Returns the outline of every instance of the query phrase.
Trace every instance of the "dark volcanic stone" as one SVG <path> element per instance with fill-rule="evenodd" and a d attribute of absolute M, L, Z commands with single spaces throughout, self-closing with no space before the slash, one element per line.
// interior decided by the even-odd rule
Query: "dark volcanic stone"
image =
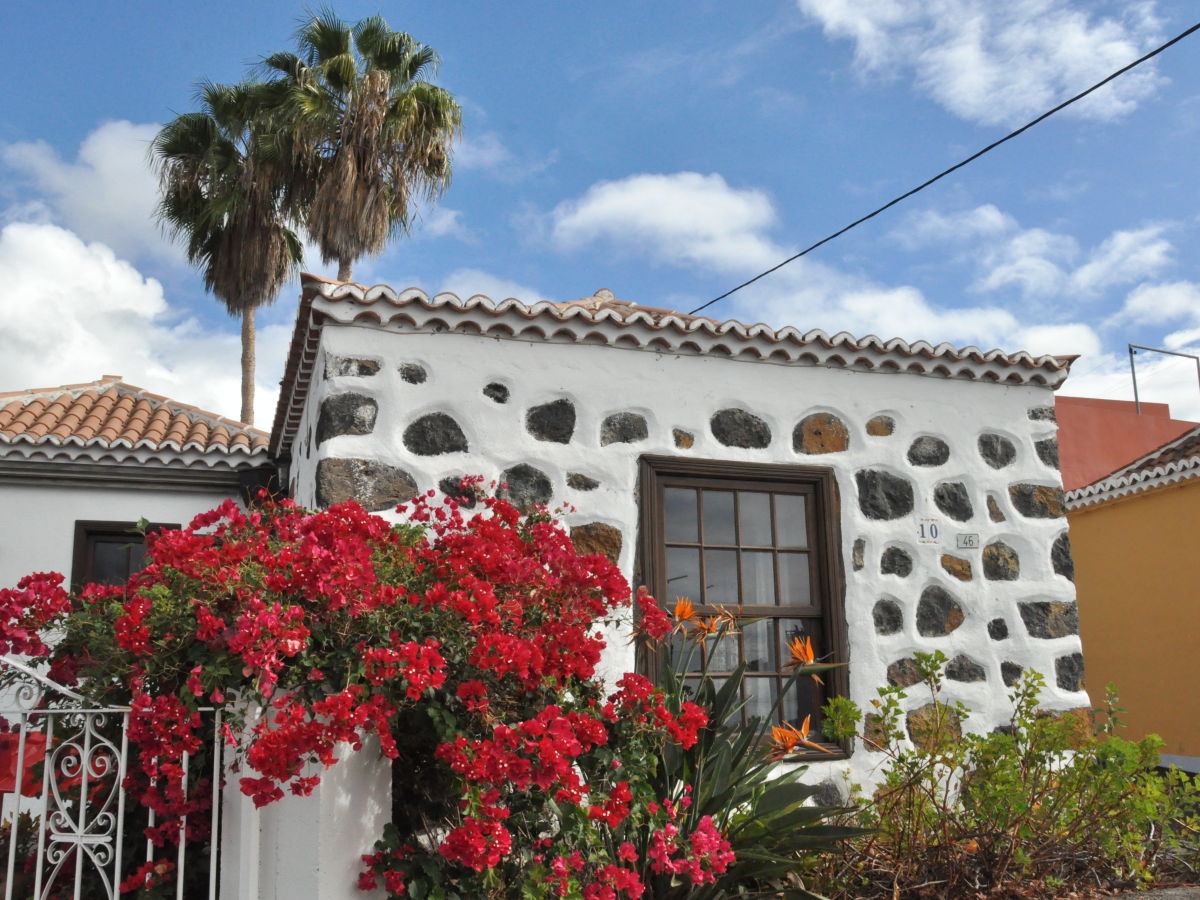
<path fill-rule="evenodd" d="M 854 541 L 852 552 L 852 566 L 855 571 L 863 570 L 865 559 L 865 539 L 859 538 Z"/>
<path fill-rule="evenodd" d="M 450 415 L 438 412 L 419 417 L 406 428 L 403 435 L 403 443 L 410 452 L 423 456 L 432 456 L 448 453 L 469 451 L 468 442 L 459 425 Z"/>
<path fill-rule="evenodd" d="M 622 532 L 613 526 L 598 522 L 584 524 L 570 528 L 570 537 L 578 554 L 583 555 L 599 554 L 605 556 L 616 565 L 622 546 Z"/>
<path fill-rule="evenodd" d="M 381 367 L 380 362 L 374 359 L 330 356 L 326 358 L 325 371 L 325 378 L 345 376 L 369 377 L 377 374 Z"/>
<path fill-rule="evenodd" d="M 539 440 L 564 444 L 569 443 L 574 431 L 576 420 L 576 411 L 572 402 L 564 398 L 531 408 L 526 414 L 526 427 L 528 432 Z"/>
<path fill-rule="evenodd" d="M 461 484 L 462 476 L 448 476 L 438 481 L 438 488 L 445 495 L 458 501 L 461 506 L 468 508 L 472 508 L 476 505 L 477 499 L 475 492 L 470 489 L 464 489 Z"/>
<path fill-rule="evenodd" d="M 816 792 L 812 798 L 815 806 L 822 808 L 836 808 L 845 806 L 845 799 L 839 786 L 836 782 L 826 780 L 816 786 Z"/>
<path fill-rule="evenodd" d="M 905 578 L 912 572 L 913 564 L 911 556 L 905 551 L 898 547 L 888 547 L 882 552 L 880 563 L 880 570 L 882 574 L 894 574 Z"/>
<path fill-rule="evenodd" d="M 369 396 L 356 393 L 343 393 L 327 397 L 321 405 L 317 428 L 317 440 L 318 446 L 330 438 L 340 435 L 362 435 L 371 433 L 374 429 L 377 415 L 377 402 Z"/>
<path fill-rule="evenodd" d="M 675 446 L 681 449 L 692 449 L 695 439 L 693 434 L 682 429 L 674 428 L 672 432 Z"/>
<path fill-rule="evenodd" d="M 947 516 L 956 521 L 969 521 L 973 516 L 973 508 L 969 498 L 966 486 L 959 482 L 950 482 L 937 485 L 934 491 L 934 501 L 938 508 Z"/>
<path fill-rule="evenodd" d="M 824 412 L 810 415 L 799 422 L 793 432 L 793 448 L 795 452 L 813 455 L 846 451 L 849 446 L 849 432 L 843 421 L 831 413 Z"/>
<path fill-rule="evenodd" d="M 584 491 L 589 491 L 594 490 L 599 487 L 600 482 L 580 473 L 568 473 L 566 479 L 567 486 L 575 490 Z"/>
<path fill-rule="evenodd" d="M 923 467 L 940 466 L 947 462 L 950 456 L 950 448 L 944 440 L 931 436 L 922 436 L 914 440 L 908 449 L 907 458 L 910 464 Z"/>
<path fill-rule="evenodd" d="M 997 540 L 987 545 L 982 552 L 982 558 L 984 577 L 989 580 L 997 580 L 1008 581 L 1017 580 L 1020 575 L 1020 566 L 1018 554 L 1014 549 L 1001 541 Z"/>
<path fill-rule="evenodd" d="M 929 704 L 909 712 L 906 717 L 907 730 L 914 745 L 923 749 L 934 749 L 949 742 L 961 740 L 962 735 L 961 722 L 956 712 L 943 704 Z M 940 716 L 938 710 L 941 706 Z"/>
<path fill-rule="evenodd" d="M 1024 669 L 1020 664 L 1009 661 L 1005 661 L 1001 663 L 1001 672 L 1003 681 L 1006 686 L 1011 687 L 1015 685 L 1023 675 Z"/>
<path fill-rule="evenodd" d="M 400 366 L 399 370 L 402 380 L 408 383 L 416 385 L 424 383 L 427 379 L 427 373 L 424 367 L 415 363 L 405 363 Z"/>
<path fill-rule="evenodd" d="M 1074 582 L 1074 567 L 1069 536 L 1067 532 L 1063 532 L 1053 543 L 1051 553 L 1051 559 L 1054 572 Z"/>
<path fill-rule="evenodd" d="M 889 635 L 897 633 L 903 628 L 903 615 L 899 604 L 892 600 L 884 598 L 880 600 L 874 605 L 873 612 L 874 627 L 878 635 Z"/>
<path fill-rule="evenodd" d="M 895 430 L 895 422 L 892 417 L 885 415 L 881 415 L 871 418 L 866 424 L 866 433 L 870 436 L 889 436 L 893 434 Z"/>
<path fill-rule="evenodd" d="M 1054 407 L 1036 407 L 1028 409 L 1028 419 L 1036 421 L 1056 421 L 1056 413 Z"/>
<path fill-rule="evenodd" d="M 860 510 L 867 517 L 873 519 L 890 520 L 900 518 L 911 513 L 914 507 L 913 485 L 906 479 L 882 470 L 864 469 L 855 474 Z"/>
<path fill-rule="evenodd" d="M 989 621 L 987 628 L 989 636 L 992 640 L 999 641 L 1007 639 L 1009 635 L 1009 631 L 1007 623 L 1004 618 L 997 618 Z"/>
<path fill-rule="evenodd" d="M 504 471 L 500 478 L 501 488 L 498 492 L 498 496 L 511 502 L 515 507 L 523 512 L 528 512 L 538 505 L 545 505 L 549 503 L 552 495 L 552 485 L 547 475 L 538 469 L 526 464 L 519 464 Z"/>
<path fill-rule="evenodd" d="M 907 657 L 896 661 L 889 665 L 887 671 L 887 680 L 889 685 L 899 687 L 908 687 L 921 682 L 922 678 L 918 670 L 915 659 Z"/>
<path fill-rule="evenodd" d="M 1009 496 L 1014 507 L 1021 515 L 1031 518 L 1059 518 L 1065 515 L 1063 493 L 1060 487 L 1040 485 L 1028 483 L 1017 483 L 1009 486 Z"/>
<path fill-rule="evenodd" d="M 1016 459 L 1016 448 L 1012 441 L 1001 435 L 993 433 L 984 433 L 978 439 L 977 446 L 981 456 L 989 466 L 995 469 L 1001 469 L 1011 464 Z"/>
<path fill-rule="evenodd" d="M 495 402 L 501 404 L 507 403 L 510 395 L 508 387 L 498 382 L 494 382 L 486 385 L 483 389 L 484 395 Z"/>
<path fill-rule="evenodd" d="M 600 445 L 604 446 L 614 443 L 631 443 L 643 440 L 648 437 L 648 428 L 646 420 L 642 415 L 630 412 L 621 412 L 606 417 L 601 424 L 600 437 Z"/>
<path fill-rule="evenodd" d="M 715 438 L 724 445 L 737 448 L 756 449 L 765 448 L 771 443 L 771 430 L 766 422 L 748 411 L 738 408 L 727 408 L 719 411 L 711 417 L 710 428 Z"/>
<path fill-rule="evenodd" d="M 957 655 L 947 665 L 945 671 L 947 679 L 963 682 L 977 682 L 986 680 L 986 672 L 982 665 L 965 655 Z"/>
<path fill-rule="evenodd" d="M 1068 691 L 1080 691 L 1084 689 L 1084 663 L 1082 654 L 1078 652 L 1055 659 L 1056 683 L 1060 689 Z"/>
<path fill-rule="evenodd" d="M 1035 449 L 1040 460 L 1046 465 L 1056 469 L 1060 468 L 1059 455 L 1059 445 L 1057 439 L 1052 438 L 1035 442 Z"/>
<path fill-rule="evenodd" d="M 316 474 L 316 501 L 318 506 L 326 507 L 353 499 L 372 512 L 390 508 L 410 500 L 417 492 L 417 484 L 408 472 L 373 460 L 350 458 L 325 458 L 318 462 Z"/>
<path fill-rule="evenodd" d="M 1019 612 L 1027 630 L 1032 637 L 1044 639 L 1052 639 L 1077 634 L 1079 629 L 1078 609 L 1076 603 L 1058 601 L 1019 602 Z"/>
<path fill-rule="evenodd" d="M 931 585 L 924 590 L 919 601 L 916 618 L 918 632 L 923 636 L 940 636 L 948 634 L 960 626 L 964 619 L 964 613 L 960 605 L 946 590 L 936 585 Z"/>
<path fill-rule="evenodd" d="M 986 504 L 989 516 L 992 522 L 998 523 L 1006 521 L 1006 517 L 1000 509 L 995 497 L 990 494 L 987 497 Z"/>

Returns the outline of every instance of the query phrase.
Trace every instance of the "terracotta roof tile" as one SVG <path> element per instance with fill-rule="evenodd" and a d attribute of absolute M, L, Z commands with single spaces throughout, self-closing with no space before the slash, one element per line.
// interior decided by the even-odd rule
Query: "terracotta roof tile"
<path fill-rule="evenodd" d="M 114 448 L 145 448 L 162 453 L 188 451 L 225 456 L 235 449 L 241 455 L 265 456 L 268 436 L 262 431 L 122 382 L 119 376 L 105 376 L 96 382 L 0 394 L 0 446 L 22 444 Z"/>
<path fill-rule="evenodd" d="M 1145 455 L 1136 459 L 1103 478 L 1083 487 L 1067 492 L 1065 498 L 1068 509 L 1077 509 L 1140 492 L 1170 485 L 1200 477 L 1200 425 L 1171 440 Z"/>

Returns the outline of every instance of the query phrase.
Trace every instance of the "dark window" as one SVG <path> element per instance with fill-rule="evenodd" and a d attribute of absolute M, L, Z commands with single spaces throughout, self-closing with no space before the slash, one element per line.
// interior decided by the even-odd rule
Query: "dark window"
<path fill-rule="evenodd" d="M 710 653 L 709 671 L 717 680 L 745 662 L 743 719 L 769 715 L 788 676 L 789 642 L 796 637 L 810 638 L 817 658 L 847 662 L 836 484 L 830 469 L 647 457 L 642 460 L 642 554 L 645 582 L 669 612 L 679 596 L 689 598 L 699 615 L 713 615 L 719 607 L 737 610 L 743 621 L 738 633 L 716 643 L 704 642 L 692 656 L 691 670 L 699 670 Z M 820 707 L 831 694 L 846 693 L 846 670 L 842 668 L 822 673 L 823 685 L 810 678 L 801 678 L 775 719 L 799 724 L 811 714 L 814 738 L 820 742 Z M 677 638 L 679 660 L 685 638 Z"/>
<path fill-rule="evenodd" d="M 138 532 L 136 523 L 107 521 L 76 521 L 71 584 L 77 592 L 84 584 L 93 583 L 109 585 L 124 583 L 129 577 L 146 566 L 143 534 Z M 151 531 L 167 528 L 178 528 L 178 525 L 152 524 L 146 530 Z"/>

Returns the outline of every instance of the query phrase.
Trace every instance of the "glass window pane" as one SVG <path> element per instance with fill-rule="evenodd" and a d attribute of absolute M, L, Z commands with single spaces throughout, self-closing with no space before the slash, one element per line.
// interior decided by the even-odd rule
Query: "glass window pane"
<path fill-rule="evenodd" d="M 705 550 L 705 582 L 704 603 L 711 605 L 723 605 L 732 606 L 739 604 L 738 575 L 737 571 L 738 555 L 735 550 Z"/>
<path fill-rule="evenodd" d="M 703 525 L 704 531 L 703 540 L 705 544 L 711 545 L 715 544 L 732 545 L 736 544 L 734 517 L 734 493 L 726 491 L 707 491 L 703 491 Z"/>
<path fill-rule="evenodd" d="M 747 622 L 742 625 L 745 659 L 748 672 L 772 672 L 777 670 L 775 647 L 775 619 L 763 619 L 757 621 Z"/>
<path fill-rule="evenodd" d="M 675 633 L 669 638 L 670 656 L 670 663 L 675 672 L 699 672 L 702 668 L 703 662 L 701 649 L 695 641 L 686 634 Z"/>
<path fill-rule="evenodd" d="M 93 564 L 89 579 L 98 584 L 113 585 L 123 583 L 129 575 L 128 553 L 126 546 L 134 537 L 128 538 L 96 538 L 93 545 Z"/>
<path fill-rule="evenodd" d="M 745 679 L 744 684 L 747 699 L 746 714 L 747 720 L 754 717 L 764 719 L 771 715 L 772 710 L 778 697 L 778 680 L 773 677 L 751 677 Z M 777 721 L 776 717 L 771 721 Z"/>
<path fill-rule="evenodd" d="M 697 515 L 697 493 L 694 489 L 674 488 L 666 488 L 664 492 L 665 518 L 665 533 L 667 542 L 698 542 Z"/>
<path fill-rule="evenodd" d="M 743 582 L 742 603 L 749 605 L 775 605 L 774 564 L 774 553 L 767 551 L 744 551 L 742 555 L 742 572 Z"/>
<path fill-rule="evenodd" d="M 819 740 L 819 735 L 813 738 L 813 733 L 818 731 L 821 716 L 820 709 L 823 702 L 823 688 L 809 675 L 796 680 L 783 701 L 782 713 L 785 720 L 794 724 L 798 727 L 802 724 L 805 718 L 811 716 L 810 725 L 810 739 Z"/>
<path fill-rule="evenodd" d="M 803 548 L 808 546 L 806 518 L 806 499 L 803 495 L 787 494 L 775 494 L 775 506 L 777 545 L 781 547 L 798 547 Z"/>
<path fill-rule="evenodd" d="M 736 634 L 731 635 L 727 633 L 719 638 L 711 638 L 706 641 L 706 650 L 710 657 L 709 670 L 713 672 L 731 672 L 737 667 L 739 656 L 738 640 Z"/>
<path fill-rule="evenodd" d="M 765 493 L 741 492 L 739 498 L 740 545 L 745 546 L 771 546 L 773 542 L 772 537 L 770 495 Z"/>
<path fill-rule="evenodd" d="M 807 606 L 812 604 L 808 553 L 778 553 L 780 582 L 779 603 L 785 606 Z"/>
<path fill-rule="evenodd" d="M 667 576 L 666 581 L 667 597 L 661 601 L 666 609 L 671 609 L 676 598 L 685 597 L 696 603 L 701 603 L 699 568 L 699 550 L 691 548 L 678 548 L 670 547 L 666 549 Z"/>

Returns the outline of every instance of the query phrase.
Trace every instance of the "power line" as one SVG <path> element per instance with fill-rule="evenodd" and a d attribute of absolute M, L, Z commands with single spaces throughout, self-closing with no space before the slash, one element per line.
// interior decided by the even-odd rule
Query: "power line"
<path fill-rule="evenodd" d="M 1006 142 L 1012 139 L 1162 52 L 1199 29 L 1199 22 L 1147 54 L 1116 71 L 1080 93 L 1063 102 L 1014 131 L 943 171 L 928 180 L 799 252 L 696 308 L 690 311 L 688 315 L 693 315 L 782 268 L 926 188 Z"/>

